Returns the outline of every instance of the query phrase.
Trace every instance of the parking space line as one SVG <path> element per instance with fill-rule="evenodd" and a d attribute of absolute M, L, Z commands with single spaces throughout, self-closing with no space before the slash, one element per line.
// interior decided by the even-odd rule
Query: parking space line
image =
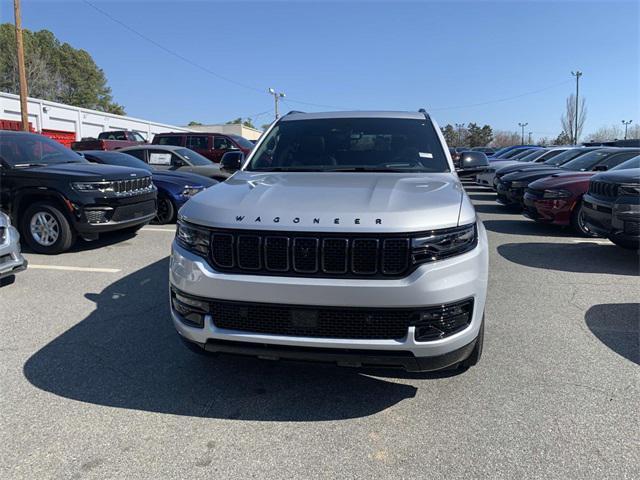
<path fill-rule="evenodd" d="M 77 267 L 71 266 L 47 265 L 35 265 L 30 263 L 27 268 L 30 269 L 51 270 L 66 271 L 84 272 L 107 273 L 117 273 L 121 271 L 120 269 L 106 268 Z"/>
<path fill-rule="evenodd" d="M 164 232 L 168 232 L 175 233 L 175 228 L 167 229 L 160 228 L 154 227 L 145 227 L 140 230 L 145 231 L 149 231 Z"/>

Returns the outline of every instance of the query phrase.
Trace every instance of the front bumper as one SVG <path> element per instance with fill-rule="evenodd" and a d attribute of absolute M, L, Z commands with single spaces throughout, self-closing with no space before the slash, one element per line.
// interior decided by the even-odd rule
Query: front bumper
<path fill-rule="evenodd" d="M 585 222 L 589 229 L 600 235 L 608 237 L 615 237 L 635 242 L 640 242 L 640 204 L 632 201 L 608 201 L 586 194 L 583 199 L 583 210 L 585 217 Z"/>
<path fill-rule="evenodd" d="M 575 205 L 575 200 L 570 198 L 562 199 L 544 199 L 534 196 L 529 193 L 525 193 L 523 199 L 523 205 L 524 207 L 523 214 L 527 217 L 539 222 L 546 223 L 553 223 L 559 225 L 570 225 L 572 211 Z"/>
<path fill-rule="evenodd" d="M 521 187 L 515 188 L 498 181 L 496 188 L 497 194 L 497 201 L 504 205 L 522 205 L 523 201 L 525 187 Z"/>
<path fill-rule="evenodd" d="M 211 315 L 205 315 L 204 328 L 188 326 L 172 308 L 172 316 L 175 328 L 185 340 L 205 346 L 220 341 L 236 342 L 246 344 L 270 345 L 269 348 L 292 347 L 308 349 L 318 349 L 318 353 L 332 355 L 331 349 L 362 351 L 362 355 L 370 356 L 370 351 L 379 352 L 381 357 L 393 354 L 414 358 L 446 356 L 471 345 L 477 338 L 482 321 L 487 288 L 488 266 L 488 247 L 484 226 L 478 223 L 478 245 L 474 250 L 456 257 L 423 265 L 408 276 L 400 279 L 344 279 L 309 277 L 289 277 L 218 273 L 203 259 L 173 243 L 170 267 L 170 282 L 172 287 L 188 295 L 201 298 L 283 305 L 341 307 L 398 308 L 439 306 L 473 298 L 474 306 L 470 325 L 463 330 L 442 339 L 422 342 L 415 340 L 415 327 L 409 327 L 406 337 L 399 339 L 354 339 L 303 337 L 255 333 L 217 328 Z"/>
<path fill-rule="evenodd" d="M 0 242 L 0 279 L 13 275 L 26 269 L 28 264 L 26 259 L 22 255 L 19 240 L 19 235 L 17 231 L 14 227 L 10 226 L 5 230 L 3 238 Z"/>
<path fill-rule="evenodd" d="M 476 184 L 482 186 L 489 187 L 495 189 L 494 181 L 495 177 L 495 170 L 493 171 L 487 171 L 481 172 L 476 175 Z"/>
<path fill-rule="evenodd" d="M 157 209 L 156 193 L 135 196 L 124 199 L 103 199 L 77 207 L 74 211 L 74 227 L 81 234 L 92 234 L 113 231 L 148 223 L 155 218 Z"/>

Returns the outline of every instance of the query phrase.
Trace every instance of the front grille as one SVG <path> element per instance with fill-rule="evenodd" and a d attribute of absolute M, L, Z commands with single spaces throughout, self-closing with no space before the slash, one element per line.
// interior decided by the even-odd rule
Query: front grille
<path fill-rule="evenodd" d="M 104 223 L 108 222 L 108 214 L 111 211 L 103 210 L 85 210 L 85 215 L 87 222 L 92 223 Z"/>
<path fill-rule="evenodd" d="M 125 180 L 113 181 L 113 189 L 116 194 L 124 195 L 129 194 L 138 193 L 149 190 L 152 190 L 153 186 L 152 182 L 151 177 L 142 177 L 138 178 L 134 178 Z"/>
<path fill-rule="evenodd" d="M 119 207 L 116 208 L 112 217 L 111 220 L 115 222 L 131 220 L 149 215 L 155 213 L 156 207 L 154 199 L 149 201 L 136 203 Z"/>
<path fill-rule="evenodd" d="M 408 238 L 390 235 L 370 237 L 365 235 L 307 234 L 300 232 L 236 232 L 214 232 L 211 237 L 210 260 L 213 266 L 218 270 L 277 275 L 288 275 L 292 276 L 310 274 L 333 277 L 338 276 L 363 277 L 372 276 L 397 277 L 406 274 L 409 269 L 410 247 Z"/>
<path fill-rule="evenodd" d="M 358 309 L 306 307 L 214 301 L 211 305 L 211 311 L 214 324 L 219 328 L 265 334 L 325 338 L 366 339 L 401 339 L 407 335 L 408 328 L 414 316 L 414 312 L 405 310 Z"/>
<path fill-rule="evenodd" d="M 614 198 L 618 196 L 618 185 L 612 183 L 600 181 L 591 181 L 589 187 L 589 192 L 590 194 L 602 197 Z"/>
<path fill-rule="evenodd" d="M 623 225 L 624 227 L 624 233 L 628 235 L 636 236 L 640 236 L 640 223 L 631 221 L 625 221 Z"/>

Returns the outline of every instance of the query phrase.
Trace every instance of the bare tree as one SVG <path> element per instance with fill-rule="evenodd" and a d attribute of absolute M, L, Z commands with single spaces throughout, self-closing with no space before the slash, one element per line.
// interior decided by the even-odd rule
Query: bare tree
<path fill-rule="evenodd" d="M 603 126 L 599 128 L 586 137 L 591 141 L 599 142 L 606 141 L 611 141 L 621 139 L 624 137 L 624 129 L 618 125 L 614 124 L 610 126 Z"/>
<path fill-rule="evenodd" d="M 564 113 L 561 118 L 562 129 L 572 140 L 574 144 L 577 144 L 582 132 L 586 118 L 587 113 L 586 104 L 586 100 L 583 96 L 579 102 L 579 109 L 577 123 L 577 130 L 576 127 L 576 98 L 574 94 L 571 94 L 566 100 L 566 108 Z"/>
<path fill-rule="evenodd" d="M 502 147 L 515 145 L 519 144 L 521 140 L 521 136 L 518 132 L 500 131 L 498 130 L 493 133 L 493 139 L 490 144 L 491 147 L 495 147 L 500 148 Z"/>

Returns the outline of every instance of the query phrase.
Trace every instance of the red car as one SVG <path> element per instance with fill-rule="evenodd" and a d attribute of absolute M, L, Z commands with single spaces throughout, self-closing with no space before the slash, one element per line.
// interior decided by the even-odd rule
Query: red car
<path fill-rule="evenodd" d="M 523 212 L 525 216 L 542 223 L 552 223 L 558 225 L 570 225 L 579 233 L 585 236 L 597 236 L 588 229 L 584 220 L 584 215 L 582 211 L 582 197 L 588 191 L 590 178 L 596 174 L 620 166 L 639 153 L 637 149 L 619 149 L 591 167 L 588 171 L 560 169 L 557 173 L 531 181 L 525 190 L 522 200 L 524 208 Z M 568 164 L 580 160 L 576 159 Z"/>
<path fill-rule="evenodd" d="M 219 163 L 224 153 L 234 150 L 238 150 L 243 152 L 246 157 L 254 146 L 253 143 L 241 136 L 232 134 L 224 134 L 205 132 L 173 132 L 171 133 L 159 133 L 154 136 L 152 143 L 158 145 L 182 146 L 192 150 L 207 158 L 213 162 Z"/>

